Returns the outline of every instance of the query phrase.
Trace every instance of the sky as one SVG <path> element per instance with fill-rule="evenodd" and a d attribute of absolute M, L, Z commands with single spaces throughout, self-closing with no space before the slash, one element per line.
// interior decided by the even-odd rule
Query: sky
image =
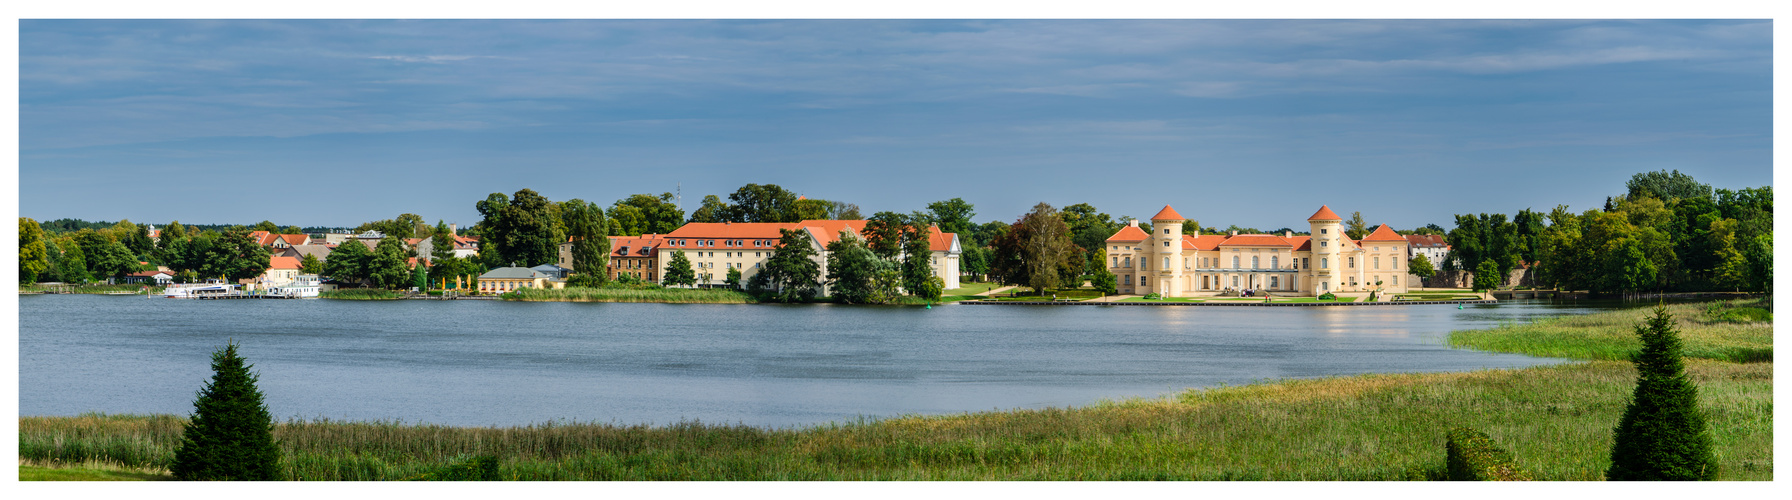
<path fill-rule="evenodd" d="M 1148 218 L 1166 204 L 1205 225 L 1304 229 L 1304 220 L 1322 205 L 1402 230 L 1431 223 L 1452 228 L 1453 214 L 1598 207 L 1638 171 L 1676 170 L 1723 189 L 1772 185 L 1772 27 L 1770 21 L 1178 20 L 1052 20 L 424 21 L 22 20 L 19 25 L 19 212 L 24 217 L 167 223 L 348 226 L 410 213 L 467 227 L 480 219 L 473 205 L 491 193 L 532 189 L 555 201 L 579 198 L 606 206 L 633 193 L 680 192 L 687 215 L 709 194 L 724 196 L 747 183 L 776 184 L 808 197 L 856 203 L 865 212 L 923 210 L 928 203 L 958 197 L 975 205 L 975 222 L 1013 221 L 1036 204 L 1088 203 L 1111 215 Z"/>

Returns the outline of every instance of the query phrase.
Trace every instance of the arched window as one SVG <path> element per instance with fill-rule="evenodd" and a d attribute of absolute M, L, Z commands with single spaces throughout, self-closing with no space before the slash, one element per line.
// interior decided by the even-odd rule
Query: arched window
<path fill-rule="evenodd" d="M 1258 256 L 1253 256 L 1251 261 L 1252 263 L 1252 268 L 1255 269 L 1260 268 L 1260 262 Z"/>
<path fill-rule="evenodd" d="M 1271 256 L 1271 263 L 1270 267 L 1273 268 L 1279 269 L 1279 256 Z"/>
<path fill-rule="evenodd" d="M 1321 269 L 1325 269 L 1328 268 L 1328 258 L 1321 257 Z"/>
<path fill-rule="evenodd" d="M 1240 264 L 1239 257 L 1235 255 L 1232 258 L 1232 267 L 1235 269 L 1239 268 Z"/>
<path fill-rule="evenodd" d="M 1163 265 L 1162 269 L 1171 269 L 1171 261 L 1170 257 L 1162 257 Z"/>

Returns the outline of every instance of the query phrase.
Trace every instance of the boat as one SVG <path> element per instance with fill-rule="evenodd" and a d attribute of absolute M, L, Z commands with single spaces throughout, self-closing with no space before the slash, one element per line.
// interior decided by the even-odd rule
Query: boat
<path fill-rule="evenodd" d="M 237 285 L 225 283 L 221 280 L 209 279 L 202 283 L 174 284 L 168 285 L 163 292 L 164 298 L 199 298 L 212 295 L 227 295 L 235 293 Z"/>
<path fill-rule="evenodd" d="M 321 280 L 318 275 L 298 275 L 292 283 L 269 288 L 269 294 L 293 298 L 316 298 L 320 296 Z"/>

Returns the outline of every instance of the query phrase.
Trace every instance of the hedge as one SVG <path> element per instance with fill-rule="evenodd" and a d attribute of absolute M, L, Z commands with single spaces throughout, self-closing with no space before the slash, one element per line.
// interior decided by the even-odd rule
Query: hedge
<path fill-rule="evenodd" d="M 1455 481 L 1532 481 L 1530 473 L 1521 469 L 1508 452 L 1496 446 L 1486 434 L 1473 429 L 1457 427 L 1451 430 L 1446 437 L 1446 466 L 1448 479 Z"/>

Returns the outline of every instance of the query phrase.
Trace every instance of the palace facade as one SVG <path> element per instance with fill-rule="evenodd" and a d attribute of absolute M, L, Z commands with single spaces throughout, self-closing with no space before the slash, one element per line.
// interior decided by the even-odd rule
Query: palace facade
<path fill-rule="evenodd" d="M 1341 217 L 1324 205 L 1308 219 L 1311 235 L 1297 236 L 1288 231 L 1281 234 L 1199 234 L 1198 227 L 1184 233 L 1184 217 L 1167 205 L 1151 219 L 1153 233 L 1146 233 L 1135 220 L 1106 240 L 1109 268 L 1119 279 L 1118 293 L 1140 295 L 1156 293 L 1166 297 L 1196 297 L 1234 294 L 1244 290 L 1281 295 L 1317 296 L 1326 293 L 1406 293 L 1409 281 L 1406 275 L 1407 240 L 1383 223 L 1361 240 L 1353 240 L 1344 232 Z"/>

